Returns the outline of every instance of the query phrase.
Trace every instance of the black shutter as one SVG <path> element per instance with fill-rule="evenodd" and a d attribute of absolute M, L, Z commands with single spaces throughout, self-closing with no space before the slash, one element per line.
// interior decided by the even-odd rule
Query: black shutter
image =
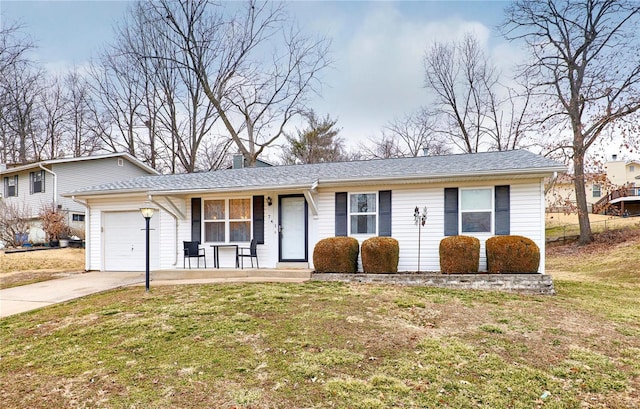
<path fill-rule="evenodd" d="M 378 195 L 379 203 L 379 211 L 378 232 L 379 236 L 385 236 L 390 237 L 392 234 L 392 219 L 391 196 L 391 190 L 385 191 L 379 191 Z"/>
<path fill-rule="evenodd" d="M 264 244 L 264 198 L 263 194 L 258 196 L 253 196 L 253 238 L 256 240 L 257 244 Z"/>
<path fill-rule="evenodd" d="M 453 236 L 458 235 L 458 188 L 444 188 L 444 236 Z"/>
<path fill-rule="evenodd" d="M 201 198 L 191 198 L 191 241 L 201 241 L 202 237 L 201 233 L 202 227 L 201 219 L 202 207 Z"/>
<path fill-rule="evenodd" d="M 510 235 L 510 186 L 506 185 L 507 186 L 495 186 L 495 235 Z"/>
<path fill-rule="evenodd" d="M 347 236 L 347 192 L 335 192 L 335 236 Z"/>

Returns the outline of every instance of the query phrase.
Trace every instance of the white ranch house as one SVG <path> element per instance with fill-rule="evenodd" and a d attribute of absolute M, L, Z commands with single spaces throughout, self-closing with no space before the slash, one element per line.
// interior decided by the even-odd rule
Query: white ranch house
<path fill-rule="evenodd" d="M 482 244 L 480 270 L 485 270 L 484 243 L 487 238 L 499 234 L 523 235 L 531 239 L 541 248 L 540 273 L 544 273 L 545 205 L 543 180 L 555 172 L 565 172 L 565 166 L 524 150 L 426 157 L 221 170 L 212 172 L 174 175 L 147 176 L 81 189 L 65 195 L 87 204 L 86 238 L 86 269 L 108 271 L 142 271 L 145 267 L 145 222 L 139 210 L 148 201 L 158 210 L 151 219 L 151 270 L 174 270 L 183 267 L 183 241 L 199 240 L 206 252 L 208 267 L 213 267 L 213 244 L 236 244 L 247 248 L 252 237 L 257 239 L 260 268 L 313 268 L 313 248 L 320 239 L 336 236 L 353 236 L 360 241 L 373 236 L 392 236 L 400 242 L 399 271 L 416 271 L 418 263 L 418 227 L 414 221 L 414 209 L 428 207 L 428 219 L 421 231 L 421 271 L 439 271 L 439 241 L 447 235 L 465 234 L 479 238 Z M 225 268 L 235 266 L 234 252 L 229 248 L 220 248 L 220 265 Z"/>

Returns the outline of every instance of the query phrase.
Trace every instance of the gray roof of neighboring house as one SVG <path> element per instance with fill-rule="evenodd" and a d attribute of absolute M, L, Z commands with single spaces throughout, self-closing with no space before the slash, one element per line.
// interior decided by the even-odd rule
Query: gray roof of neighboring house
<path fill-rule="evenodd" d="M 110 158 L 121 158 L 126 160 L 152 174 L 160 174 L 156 170 L 152 168 L 128 153 L 122 152 L 120 153 L 112 153 L 79 157 L 63 158 L 51 159 L 5 168 L 7 169 L 0 169 L 0 174 L 18 173 L 27 170 L 39 168 L 40 165 L 45 166 L 57 164 L 63 164 L 96 160 Z"/>
<path fill-rule="evenodd" d="M 84 196 L 98 194 L 136 192 L 144 191 L 153 192 L 172 192 L 206 190 L 233 190 L 305 186 L 342 183 L 346 184 L 361 181 L 401 181 L 438 179 L 471 176 L 507 175 L 561 172 L 566 170 L 564 165 L 524 150 L 422 157 L 327 163 L 252 168 L 230 169 L 199 173 L 151 176 L 143 176 L 81 189 L 66 195 Z"/>

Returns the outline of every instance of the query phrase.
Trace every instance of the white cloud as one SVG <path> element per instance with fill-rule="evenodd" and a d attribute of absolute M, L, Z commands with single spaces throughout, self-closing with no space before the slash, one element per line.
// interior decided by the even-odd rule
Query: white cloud
<path fill-rule="evenodd" d="M 449 18 L 437 21 L 429 21 L 429 15 L 419 16 L 402 14 L 392 3 L 370 3 L 362 15 L 354 16 L 344 24 L 352 24 L 347 30 L 341 25 L 333 40 L 337 67 L 325 77 L 327 83 L 321 100 L 315 102 L 314 106 L 319 113 L 325 112 L 340 118 L 338 123 L 343 129 L 342 134 L 353 146 L 371 136 L 378 135 L 384 125 L 393 119 L 412 112 L 428 102 L 430 96 L 423 87 L 424 77 L 423 57 L 426 48 L 434 41 L 447 42 L 460 39 L 468 32 L 473 32 L 484 46 L 489 42 L 491 30 L 482 23 L 455 18 Z"/>

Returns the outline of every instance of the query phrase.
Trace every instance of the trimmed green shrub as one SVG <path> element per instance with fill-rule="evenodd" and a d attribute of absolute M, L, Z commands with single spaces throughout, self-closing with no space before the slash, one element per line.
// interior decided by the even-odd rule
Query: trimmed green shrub
<path fill-rule="evenodd" d="M 349 237 L 331 237 L 319 241 L 315 246 L 313 256 L 313 261 L 316 272 L 323 273 L 329 272 L 340 273 L 356 273 L 358 268 L 359 243 L 355 238 Z"/>
<path fill-rule="evenodd" d="M 439 247 L 440 263 L 440 271 L 445 274 L 468 273 L 478 273 L 479 269 L 480 246 L 480 242 L 477 238 L 468 236 L 459 235 L 447 237 L 441 240 Z"/>
<path fill-rule="evenodd" d="M 504 236 L 497 236 L 487 239 L 486 244 L 487 267 L 488 273 L 537 273 L 540 262 L 540 251 L 538 246 L 530 239 L 522 236 L 510 235 Z"/>
<path fill-rule="evenodd" d="M 364 241 L 361 246 L 361 253 L 363 269 L 365 273 L 397 273 L 398 269 L 399 255 L 399 244 L 396 239 L 389 237 L 372 237 Z"/>

